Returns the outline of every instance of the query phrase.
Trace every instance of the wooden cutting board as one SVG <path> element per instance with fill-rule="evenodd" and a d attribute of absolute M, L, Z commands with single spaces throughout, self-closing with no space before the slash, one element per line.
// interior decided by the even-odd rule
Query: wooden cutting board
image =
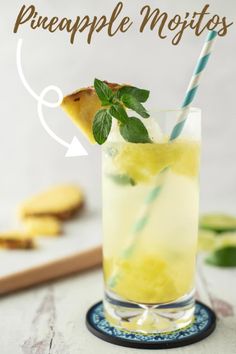
<path fill-rule="evenodd" d="M 40 237 L 37 241 L 38 247 L 34 250 L 0 250 L 0 294 L 5 294 L 48 281 L 97 266 L 101 265 L 102 261 L 101 234 L 100 215 L 94 216 L 88 214 L 77 220 L 65 224 L 63 236 L 52 238 Z"/>

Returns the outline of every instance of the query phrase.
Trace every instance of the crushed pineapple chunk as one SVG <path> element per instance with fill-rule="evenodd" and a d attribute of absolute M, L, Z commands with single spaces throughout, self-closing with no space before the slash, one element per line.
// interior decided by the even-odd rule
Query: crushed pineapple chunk
<path fill-rule="evenodd" d="M 104 273 L 107 280 L 111 279 L 115 272 L 117 272 L 118 276 L 111 290 L 116 292 L 120 296 L 130 301 L 144 303 L 169 302 L 181 296 L 185 293 L 191 290 L 192 270 L 186 271 L 184 279 L 182 274 L 176 273 L 174 271 L 166 261 L 159 255 L 150 254 L 142 255 L 141 253 L 127 259 L 104 259 Z"/>
<path fill-rule="evenodd" d="M 197 176 L 198 173 L 200 148 L 198 143 L 196 142 L 184 140 L 179 140 L 171 143 L 137 144 L 126 143 L 122 145 L 114 159 L 115 164 L 119 173 L 122 174 L 127 175 L 136 182 L 147 182 L 154 176 L 167 167 L 170 167 L 175 173 L 192 177 Z"/>

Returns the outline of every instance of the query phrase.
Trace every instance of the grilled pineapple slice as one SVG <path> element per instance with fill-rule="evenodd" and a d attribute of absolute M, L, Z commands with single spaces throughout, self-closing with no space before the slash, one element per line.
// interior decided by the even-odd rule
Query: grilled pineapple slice
<path fill-rule="evenodd" d="M 29 234 L 33 236 L 56 236 L 60 234 L 61 232 L 61 223 L 57 218 L 49 216 L 37 217 L 33 216 L 35 217 L 28 217 L 23 220 L 23 223 L 24 227 Z"/>
<path fill-rule="evenodd" d="M 84 198 L 83 194 L 81 190 L 78 186 L 70 185 L 58 185 L 60 186 L 53 187 L 46 191 L 34 196 L 22 203 L 19 211 L 22 219 L 29 217 L 55 217 L 59 219 L 64 220 L 69 218 L 75 214 L 84 204 Z"/>
<path fill-rule="evenodd" d="M 20 231 L 9 231 L 1 233 L 0 234 L 0 248 L 9 249 L 31 249 L 35 248 L 35 244 L 31 236 L 27 233 Z"/>

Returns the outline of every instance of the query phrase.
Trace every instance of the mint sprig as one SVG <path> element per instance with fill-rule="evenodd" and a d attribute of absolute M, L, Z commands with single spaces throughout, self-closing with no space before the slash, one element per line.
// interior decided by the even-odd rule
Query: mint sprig
<path fill-rule="evenodd" d="M 107 139 L 111 129 L 112 123 L 112 118 L 118 120 L 119 129 L 122 136 L 126 141 L 134 143 L 150 143 L 152 142 L 148 134 L 148 132 L 145 126 L 139 118 L 135 117 L 129 117 L 125 108 L 131 109 L 143 118 L 148 118 L 149 116 L 148 112 L 142 104 L 144 101 L 145 103 L 149 96 L 149 91 L 130 86 L 123 86 L 114 92 L 112 90 L 106 83 L 98 79 L 94 79 L 94 87 L 98 97 L 101 101 L 101 105 L 106 107 L 106 108 L 99 110 L 96 114 L 93 121 L 93 134 L 95 139 L 98 144 L 103 144 Z"/>

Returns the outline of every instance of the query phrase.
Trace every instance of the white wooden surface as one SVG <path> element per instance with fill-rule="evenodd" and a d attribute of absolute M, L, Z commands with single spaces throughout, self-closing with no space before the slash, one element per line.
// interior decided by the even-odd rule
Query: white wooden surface
<path fill-rule="evenodd" d="M 17 272 L 24 271 L 33 267 L 43 265 L 55 261 L 64 257 L 70 256 L 95 247 L 101 244 L 101 232 L 98 231 L 101 229 L 101 212 L 95 208 L 86 207 L 85 210 L 74 219 L 63 224 L 63 234 L 59 237 L 43 237 L 37 238 L 37 248 L 31 251 L 25 250 L 11 250 L 10 252 L 7 250 L 0 250 L 0 280 L 1 277 L 13 274 Z M 1 220 L 0 229 L 7 230 L 8 226 L 7 222 L 2 218 L 2 209 L 0 205 L 0 212 Z M 12 226 L 8 227 L 12 229 Z"/>
<path fill-rule="evenodd" d="M 101 354 L 136 353 L 140 350 L 120 347 L 104 342 L 92 335 L 85 327 L 85 316 L 87 308 L 102 298 L 102 271 L 99 269 L 12 295 L 0 298 L 0 314 L 1 354 L 92 354 L 96 353 Z M 229 270 L 213 268 L 203 265 L 200 259 L 197 279 L 198 297 L 217 311 L 218 318 L 217 327 L 214 333 L 203 341 L 190 346 L 177 349 L 163 350 L 164 353 L 186 354 L 190 353 L 199 354 L 236 354 L 236 270 Z M 150 352 L 145 350 L 139 351 L 143 353 Z"/>

